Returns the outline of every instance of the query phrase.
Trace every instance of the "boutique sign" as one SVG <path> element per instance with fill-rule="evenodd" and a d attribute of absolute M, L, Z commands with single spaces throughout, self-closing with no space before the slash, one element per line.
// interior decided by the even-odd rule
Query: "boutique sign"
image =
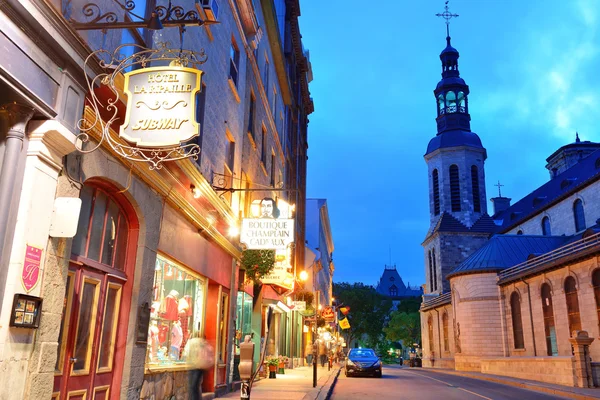
<path fill-rule="evenodd" d="M 242 226 L 240 238 L 241 243 L 245 245 L 247 249 L 278 250 L 285 250 L 290 244 L 294 242 L 294 219 L 246 218 L 242 222 Z"/>
<path fill-rule="evenodd" d="M 158 148 L 179 146 L 198 135 L 199 127 L 195 117 L 196 107 L 196 95 L 201 89 L 201 81 L 202 71 L 197 69 L 173 66 L 166 67 L 153 67 L 140 69 L 125 73 L 125 92 L 127 96 L 127 110 L 124 123 L 120 128 L 120 137 L 139 147 L 150 148 Z"/>
<path fill-rule="evenodd" d="M 252 205 L 251 210 L 253 218 L 244 218 L 242 222 L 240 238 L 240 242 L 248 249 L 253 250 L 272 250 L 285 251 L 294 241 L 294 219 L 292 218 L 292 208 L 282 200 L 276 203 L 274 199 L 267 197 L 260 200 L 256 200 Z"/>

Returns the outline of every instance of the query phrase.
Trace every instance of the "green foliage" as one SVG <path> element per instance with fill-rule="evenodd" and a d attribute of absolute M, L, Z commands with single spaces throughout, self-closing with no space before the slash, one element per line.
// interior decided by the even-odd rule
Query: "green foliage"
<path fill-rule="evenodd" d="M 343 331 L 347 334 L 347 341 L 349 344 L 352 340 L 361 338 L 368 347 L 372 347 L 381 339 L 384 325 L 389 315 L 392 306 L 392 302 L 379 294 L 373 287 L 359 282 L 351 284 L 343 282 L 333 284 L 333 294 L 338 303 L 350 307 L 350 312 L 347 317 L 350 323 L 351 329 Z"/>
<path fill-rule="evenodd" d="M 397 305 L 396 310 L 397 312 L 414 313 L 418 313 L 421 305 L 421 301 L 422 301 L 420 297 L 415 297 L 417 298 L 409 298 L 401 300 L 401 302 Z"/>
<path fill-rule="evenodd" d="M 272 366 L 278 366 L 280 362 L 280 358 L 277 356 L 267 356 L 265 360 L 265 364 Z"/>
<path fill-rule="evenodd" d="M 295 293 L 295 299 L 298 301 L 305 301 L 306 303 L 306 310 L 299 313 L 304 316 L 309 316 L 313 315 L 315 311 L 314 308 L 313 302 L 314 300 L 314 296 L 313 292 L 302 290 Z"/>
<path fill-rule="evenodd" d="M 260 279 L 269 274 L 273 270 L 275 261 L 275 250 L 246 250 L 242 253 L 241 264 L 242 268 L 245 269 L 247 279 L 255 283 L 260 283 Z"/>
<path fill-rule="evenodd" d="M 388 326 L 383 329 L 388 340 L 393 341 L 402 341 L 406 347 L 412 347 L 413 343 L 420 343 L 421 334 L 420 315 L 418 312 L 409 312 L 411 313 L 394 311 L 391 316 Z"/>

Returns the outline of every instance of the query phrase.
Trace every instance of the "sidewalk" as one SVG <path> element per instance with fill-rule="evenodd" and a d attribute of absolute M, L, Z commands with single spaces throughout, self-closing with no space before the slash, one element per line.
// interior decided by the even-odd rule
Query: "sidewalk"
<path fill-rule="evenodd" d="M 504 376 L 485 374 L 478 372 L 471 372 L 457 371 L 448 369 L 424 368 L 423 371 L 432 372 L 436 372 L 462 376 L 475 379 L 484 380 L 531 390 L 578 400 L 595 399 L 600 399 L 600 388 L 582 388 L 572 387 L 542 382 L 527 380 Z"/>
<path fill-rule="evenodd" d="M 285 374 L 277 374 L 277 379 L 269 379 L 267 378 L 255 381 L 251 389 L 250 400 L 270 400 L 274 399 L 283 400 L 323 400 L 327 399 L 336 381 L 341 369 L 341 365 L 334 365 L 329 372 L 326 367 L 317 366 L 317 385 L 313 389 L 313 371 L 312 367 L 303 366 L 292 369 L 285 369 Z M 233 399 L 240 399 L 240 392 L 239 390 L 218 398 Z"/>

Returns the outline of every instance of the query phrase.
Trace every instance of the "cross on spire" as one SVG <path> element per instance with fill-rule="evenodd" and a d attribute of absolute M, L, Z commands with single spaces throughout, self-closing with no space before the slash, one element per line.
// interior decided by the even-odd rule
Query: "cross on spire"
<path fill-rule="evenodd" d="M 448 7 L 449 0 L 445 2 L 445 8 L 443 13 L 437 13 L 436 16 L 441 17 L 446 20 L 447 30 L 447 37 L 449 37 L 449 25 L 451 18 L 455 18 L 460 16 L 458 14 L 454 14 L 449 11 L 449 5 Z"/>
<path fill-rule="evenodd" d="M 498 182 L 496 185 L 493 185 L 498 187 L 499 195 L 499 197 L 503 197 L 501 195 L 501 187 L 505 186 L 501 184 L 500 183 L 499 179 Z"/>

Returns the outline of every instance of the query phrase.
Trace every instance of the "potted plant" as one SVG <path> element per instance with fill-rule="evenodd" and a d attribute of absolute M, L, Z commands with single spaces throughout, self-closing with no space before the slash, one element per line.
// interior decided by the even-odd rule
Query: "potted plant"
<path fill-rule="evenodd" d="M 288 363 L 289 359 L 288 357 L 281 355 L 279 356 L 278 373 L 283 374 L 285 374 L 284 369 L 286 364 Z"/>
<path fill-rule="evenodd" d="M 267 356 L 265 362 L 265 363 L 268 367 L 269 371 L 269 378 L 273 379 L 276 378 L 276 374 L 279 363 L 279 357 L 277 356 Z"/>

